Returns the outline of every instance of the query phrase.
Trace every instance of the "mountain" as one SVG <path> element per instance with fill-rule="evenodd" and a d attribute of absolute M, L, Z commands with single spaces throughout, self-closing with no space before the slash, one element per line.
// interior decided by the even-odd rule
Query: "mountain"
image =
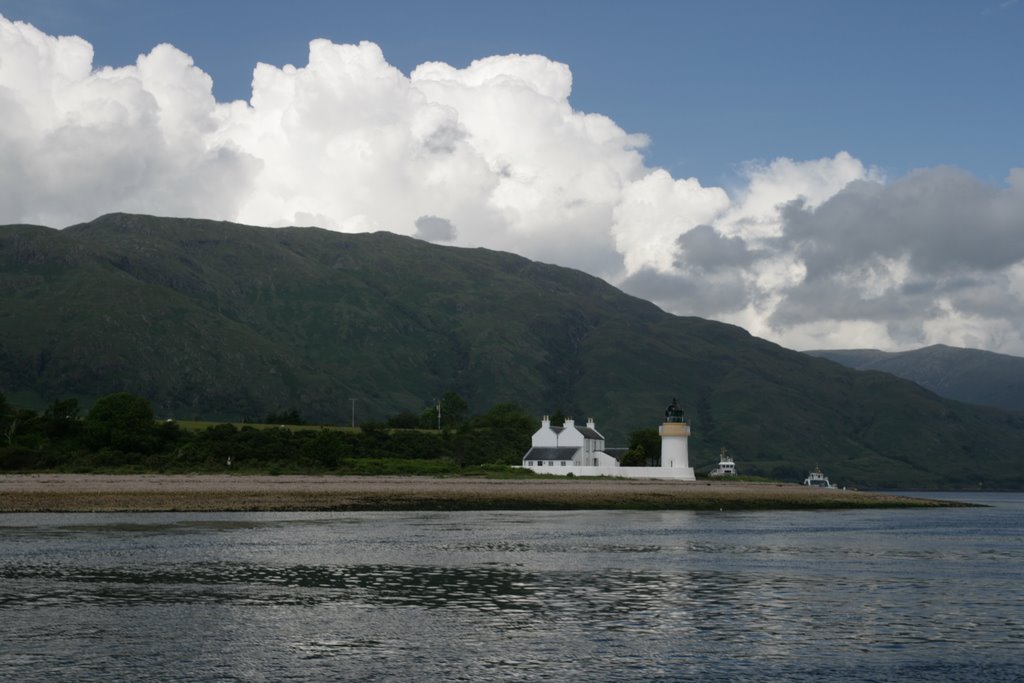
<path fill-rule="evenodd" d="M 147 397 L 160 417 L 234 419 L 293 408 L 312 421 L 348 423 L 353 398 L 358 421 L 380 420 L 403 411 L 419 411 L 447 390 L 457 391 L 477 413 L 498 402 L 515 402 L 536 415 L 561 410 L 580 419 L 592 415 L 612 445 L 622 445 L 629 430 L 657 426 L 670 399 L 677 396 L 692 424 L 691 461 L 700 469 L 712 467 L 722 446 L 734 454 L 741 472 L 799 481 L 816 463 L 835 481 L 852 486 L 901 487 L 1024 486 L 1024 416 L 956 403 L 888 374 L 859 372 L 758 339 L 738 327 L 669 313 L 580 272 L 489 250 L 444 247 L 386 233 L 344 234 L 313 228 L 268 229 L 211 221 L 114 214 L 61 230 L 29 225 L 0 226 L 0 388 L 12 402 L 39 407 L 57 398 L 78 397 L 85 405 L 108 392 L 127 391 Z"/>
<path fill-rule="evenodd" d="M 839 350 L 817 350 L 805 352 L 816 357 L 825 358 L 857 370 L 875 370 L 889 373 L 914 382 L 941 396 L 968 403 L 991 406 L 1010 411 L 1024 412 L 1024 358 L 979 350 L 935 345 L 904 352 L 886 352 L 869 349 Z"/>

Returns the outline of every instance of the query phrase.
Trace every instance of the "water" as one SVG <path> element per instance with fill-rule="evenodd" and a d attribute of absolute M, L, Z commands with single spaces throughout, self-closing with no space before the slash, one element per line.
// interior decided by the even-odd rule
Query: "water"
<path fill-rule="evenodd" d="M 994 507 L 969 509 L 734 513 L 630 512 L 55 514 L 0 515 L 0 679 L 4 681 L 303 681 L 337 680 L 822 681 L 1020 681 L 1024 674 L 1024 494 L 956 494 Z"/>

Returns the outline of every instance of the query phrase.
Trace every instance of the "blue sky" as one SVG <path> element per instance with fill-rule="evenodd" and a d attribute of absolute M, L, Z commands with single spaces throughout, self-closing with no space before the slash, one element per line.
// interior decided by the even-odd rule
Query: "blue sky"
<path fill-rule="evenodd" d="M 60 0 L 0 0 L 0 223 L 32 222 L 61 228 L 114 210 L 220 219 L 270 226 L 313 225 L 344 231 L 388 230 L 444 244 L 498 249 L 586 271 L 675 313 L 727 321 L 791 348 L 913 348 L 938 343 L 1024 354 L 1024 0 L 730 0 L 678 2 L 328 2 Z"/>
<path fill-rule="evenodd" d="M 49 34 L 79 34 L 94 45 L 97 65 L 124 66 L 162 41 L 186 51 L 213 79 L 217 100 L 248 99 L 254 63 L 305 65 L 309 39 L 321 37 L 343 44 L 367 39 L 380 45 L 388 61 L 405 72 L 425 61 L 444 61 L 459 67 L 494 54 L 537 53 L 569 65 L 574 75 L 572 102 L 577 109 L 607 114 L 628 131 L 646 133 L 653 139 L 645 158 L 679 176 L 697 176 L 709 182 L 728 183 L 738 163 L 784 156 L 799 159 L 817 158 L 844 150 L 896 177 L 916 168 L 953 164 L 987 180 L 1000 181 L 1024 156 L 1020 122 L 1024 115 L 1024 3 L 994 0 L 840 1 L 816 0 L 681 2 L 611 2 L 600 0 L 565 2 L 386 2 L 183 0 L 169 2 L 110 0 L 0 0 L 0 13 L 29 22 Z"/>

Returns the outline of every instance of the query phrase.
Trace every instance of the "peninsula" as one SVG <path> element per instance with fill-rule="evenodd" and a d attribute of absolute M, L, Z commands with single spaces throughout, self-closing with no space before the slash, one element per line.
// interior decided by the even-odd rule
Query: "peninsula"
<path fill-rule="evenodd" d="M 147 475 L 27 474 L 0 476 L 0 512 L 112 512 L 325 511 L 629 509 L 648 510 L 740 510 L 936 507 L 962 504 L 869 492 L 814 488 L 792 484 L 706 481 L 692 482 L 602 478 L 588 479 L 559 477 L 516 480 L 466 478 L 323 476 L 291 475 Z"/>

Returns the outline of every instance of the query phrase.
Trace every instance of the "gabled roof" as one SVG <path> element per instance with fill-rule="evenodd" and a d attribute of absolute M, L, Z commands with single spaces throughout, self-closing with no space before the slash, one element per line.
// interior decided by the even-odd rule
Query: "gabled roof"
<path fill-rule="evenodd" d="M 629 450 L 628 448 L 606 448 L 602 450 L 607 455 L 611 456 L 621 463 L 622 459 Z"/>
<path fill-rule="evenodd" d="M 581 427 L 577 426 L 576 430 L 583 434 L 585 438 L 590 439 L 604 440 L 604 437 L 598 432 L 594 429 L 585 426 Z"/>
<path fill-rule="evenodd" d="M 523 457 L 523 461 L 539 461 L 572 460 L 574 456 L 578 453 L 580 449 L 576 447 L 533 447 Z"/>

